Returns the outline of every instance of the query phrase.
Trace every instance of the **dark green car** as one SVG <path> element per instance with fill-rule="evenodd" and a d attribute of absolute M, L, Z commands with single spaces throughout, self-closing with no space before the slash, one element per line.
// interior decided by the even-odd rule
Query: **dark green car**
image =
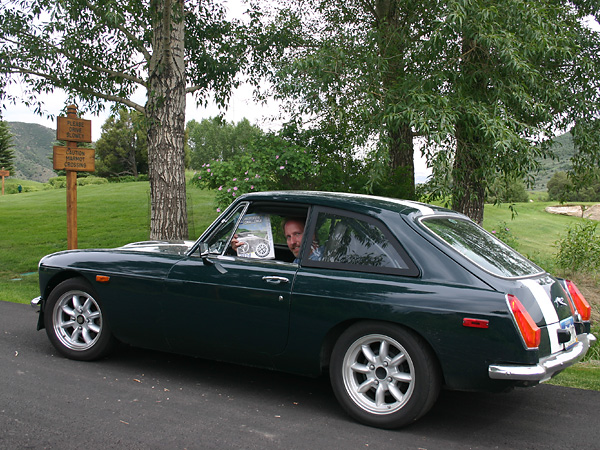
<path fill-rule="evenodd" d="M 334 393 L 342 406 L 353 418 L 371 426 L 394 428 L 409 424 L 428 412 L 442 389 L 499 391 L 515 386 L 530 386 L 546 380 L 581 359 L 596 339 L 590 332 L 590 306 L 571 282 L 552 277 L 465 217 L 453 211 L 414 202 L 350 194 L 314 192 L 267 192 L 244 195 L 235 201 L 196 242 L 148 242 L 131 244 L 116 249 L 64 251 L 44 257 L 39 264 L 41 296 L 31 302 L 40 306 L 39 329 L 45 328 L 53 345 L 66 357 L 88 361 L 105 356 L 117 341 L 130 345 L 314 376 L 329 372 Z M 263 239 L 263 247 L 243 242 L 244 236 Z"/>

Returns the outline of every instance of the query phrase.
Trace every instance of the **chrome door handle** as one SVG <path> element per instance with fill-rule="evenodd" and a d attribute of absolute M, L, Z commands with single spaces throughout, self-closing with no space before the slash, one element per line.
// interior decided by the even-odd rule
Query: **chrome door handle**
<path fill-rule="evenodd" d="M 271 284 L 284 284 L 289 282 L 289 279 L 284 277 L 274 276 L 266 276 L 262 277 L 262 279 L 267 282 Z"/>

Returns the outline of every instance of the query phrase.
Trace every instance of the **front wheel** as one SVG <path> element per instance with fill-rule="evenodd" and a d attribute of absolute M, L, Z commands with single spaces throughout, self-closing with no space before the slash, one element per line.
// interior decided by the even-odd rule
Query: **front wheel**
<path fill-rule="evenodd" d="M 423 339 L 403 328 L 392 324 L 373 322 L 361 322 L 351 327 L 341 335 L 333 349 L 330 367 L 330 375 L 332 387 L 338 401 L 350 416 L 367 425 L 383 428 L 398 428 L 414 422 L 431 408 L 438 396 L 441 384 L 440 372 L 435 357 Z"/>
<path fill-rule="evenodd" d="M 114 339 L 109 330 L 99 301 L 92 288 L 86 280 L 79 278 L 74 278 L 62 282 L 51 292 L 45 305 L 44 314 L 45 328 L 50 341 L 59 352 L 68 358 L 78 360 L 92 360 L 100 358 L 108 354 L 114 344 Z"/>

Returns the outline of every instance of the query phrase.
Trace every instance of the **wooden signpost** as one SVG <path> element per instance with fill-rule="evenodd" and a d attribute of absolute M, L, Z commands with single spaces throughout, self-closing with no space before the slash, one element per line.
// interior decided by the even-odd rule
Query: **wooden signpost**
<path fill-rule="evenodd" d="M 68 105 L 67 110 L 67 117 L 57 117 L 57 140 L 66 141 L 66 147 L 58 146 L 53 146 L 53 170 L 66 170 L 67 190 L 67 241 L 68 249 L 77 249 L 77 171 L 95 171 L 95 150 L 77 147 L 77 142 L 84 142 L 91 143 L 91 121 L 83 119 L 77 117 L 77 109 L 75 105 Z"/>
<path fill-rule="evenodd" d="M 6 170 L 5 169 L 3 166 L 1 171 L 0 169 L 0 175 L 2 178 L 2 195 L 4 195 L 5 189 L 5 177 L 11 176 L 10 175 L 10 171 Z"/>

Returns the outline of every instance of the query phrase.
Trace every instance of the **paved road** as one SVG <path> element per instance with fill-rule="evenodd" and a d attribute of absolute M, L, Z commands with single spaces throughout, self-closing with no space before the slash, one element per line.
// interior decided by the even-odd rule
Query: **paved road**
<path fill-rule="evenodd" d="M 444 392 L 431 412 L 414 425 L 398 431 L 384 431 L 363 426 L 350 420 L 337 405 L 326 379 L 313 380 L 283 374 L 123 347 L 107 360 L 90 363 L 74 362 L 56 355 L 43 332 L 35 332 L 36 314 L 29 306 L 0 302 L 0 449 L 75 449 L 88 448 L 111 449 L 342 449 L 595 449 L 600 448 L 600 393 L 545 385 L 528 389 L 518 389 L 506 394 L 487 394 Z"/>

